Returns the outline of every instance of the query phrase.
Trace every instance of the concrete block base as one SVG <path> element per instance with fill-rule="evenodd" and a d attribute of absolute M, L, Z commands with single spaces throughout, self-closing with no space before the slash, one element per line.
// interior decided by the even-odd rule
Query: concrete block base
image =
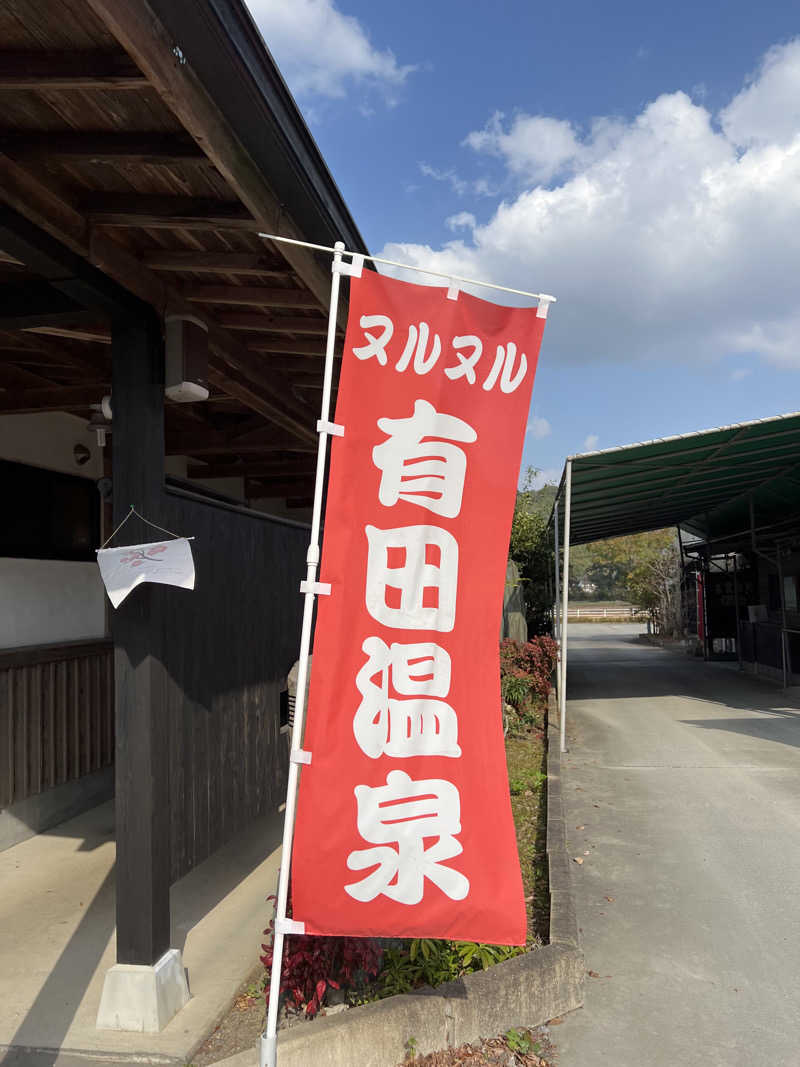
<path fill-rule="evenodd" d="M 190 996 L 180 950 L 171 948 L 153 966 L 117 964 L 110 968 L 106 973 L 96 1024 L 97 1029 L 159 1033 L 167 1024 L 189 1001 Z"/>

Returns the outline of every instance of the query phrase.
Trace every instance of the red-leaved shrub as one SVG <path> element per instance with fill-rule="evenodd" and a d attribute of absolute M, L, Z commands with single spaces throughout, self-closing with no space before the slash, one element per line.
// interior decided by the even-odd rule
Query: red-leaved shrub
<path fill-rule="evenodd" d="M 509 639 L 503 640 L 500 645 L 500 655 L 501 675 L 513 675 L 529 679 L 533 692 L 542 699 L 546 699 L 552 687 L 551 680 L 557 663 L 558 645 L 550 636 L 534 636 L 525 644 Z"/>
<path fill-rule="evenodd" d="M 280 994 L 286 993 L 297 1009 L 304 1008 L 307 1015 L 314 1016 L 319 1010 L 329 987 L 336 989 L 356 988 L 366 980 L 376 977 L 380 969 L 382 953 L 379 943 L 373 939 L 348 937 L 299 935 L 290 935 L 285 938 L 281 973 Z M 269 972 L 272 966 L 274 938 L 274 918 L 263 933 L 270 938 L 269 944 L 261 945 L 264 952 L 261 961 Z M 269 984 L 267 984 L 266 999 L 269 1003 Z M 269 899 L 274 902 L 276 898 L 272 895 Z"/>

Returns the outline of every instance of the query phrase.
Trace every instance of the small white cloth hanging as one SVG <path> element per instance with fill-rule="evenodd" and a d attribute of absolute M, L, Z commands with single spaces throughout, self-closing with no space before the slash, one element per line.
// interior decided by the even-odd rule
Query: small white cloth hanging
<path fill-rule="evenodd" d="M 102 578 L 112 605 L 117 608 L 135 587 L 145 582 L 165 584 L 193 590 L 195 583 L 195 570 L 190 544 L 186 537 L 173 540 L 115 548 L 98 550 L 97 559 Z"/>
<path fill-rule="evenodd" d="M 194 590 L 195 580 L 195 571 L 192 551 L 189 543 L 193 538 L 180 537 L 146 519 L 131 505 L 129 512 L 97 553 L 97 560 L 103 582 L 110 600 L 115 609 L 119 606 L 134 588 L 145 582 L 170 585 Z M 134 513 L 147 524 L 170 535 L 171 540 L 113 548 L 105 547 Z"/>

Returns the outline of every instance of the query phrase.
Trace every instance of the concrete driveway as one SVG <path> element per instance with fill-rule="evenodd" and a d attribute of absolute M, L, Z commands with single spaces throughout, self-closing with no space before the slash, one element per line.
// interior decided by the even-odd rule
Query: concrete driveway
<path fill-rule="evenodd" d="M 561 1067 L 590 1067 L 605 1063 L 621 1067 L 797 1067 L 800 1063 L 800 701 L 797 690 L 787 693 L 725 665 L 704 664 L 679 653 L 639 644 L 637 626 L 584 624 L 570 626 L 568 705 L 568 753 L 563 762 L 563 783 L 570 853 L 584 862 L 571 865 L 588 976 L 585 1006 L 553 1030 Z"/>

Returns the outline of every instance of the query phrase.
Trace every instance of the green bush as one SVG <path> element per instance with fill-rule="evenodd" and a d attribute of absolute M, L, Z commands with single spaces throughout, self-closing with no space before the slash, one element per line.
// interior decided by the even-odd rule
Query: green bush
<path fill-rule="evenodd" d="M 387 948 L 384 953 L 383 966 L 379 979 L 381 996 L 385 997 L 408 992 L 423 985 L 435 986 L 458 979 L 467 973 L 486 968 L 520 954 L 526 950 L 522 947 L 489 945 L 480 943 L 429 939 L 414 939 L 401 948 Z"/>

